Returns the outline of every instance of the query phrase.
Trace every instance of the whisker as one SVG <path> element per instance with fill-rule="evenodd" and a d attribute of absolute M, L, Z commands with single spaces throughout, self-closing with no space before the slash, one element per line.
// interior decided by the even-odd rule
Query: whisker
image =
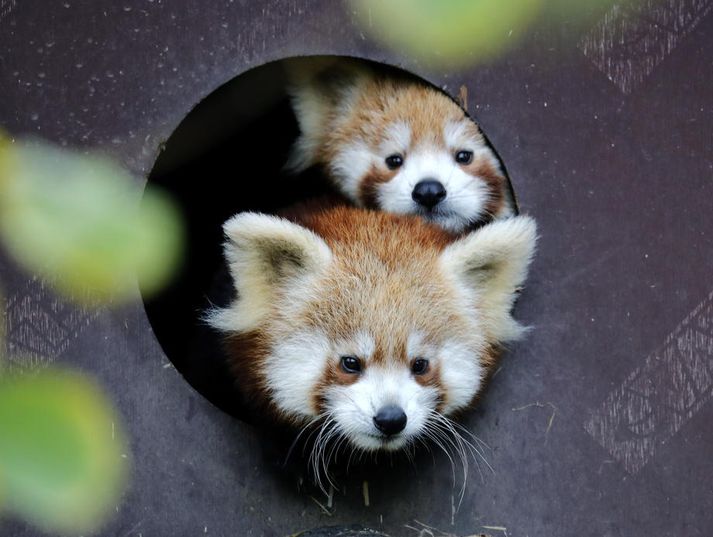
<path fill-rule="evenodd" d="M 302 436 L 307 430 L 309 428 L 318 422 L 323 416 L 323 414 L 319 414 L 303 426 L 300 430 L 291 444 L 288 450 L 284 460 L 281 466 L 285 467 L 295 447 Z M 305 440 L 306 443 L 311 435 L 308 435 Z"/>
<path fill-rule="evenodd" d="M 494 474 L 494 470 L 487 460 L 483 451 L 483 449 L 473 444 L 465 438 L 459 433 L 456 431 L 461 431 L 470 437 L 479 445 L 486 449 L 491 450 L 490 446 L 480 439 L 474 434 L 461 425 L 454 421 L 439 413 L 437 413 L 439 421 L 440 420 L 449 427 L 454 429 L 454 433 L 461 437 L 466 446 L 484 462 L 490 471 Z"/>
<path fill-rule="evenodd" d="M 436 419 L 432 423 L 434 427 L 450 445 L 458 456 L 461 463 L 463 480 L 459 495 L 459 507 L 463 499 L 467 482 L 468 472 L 468 460 L 466 451 L 461 438 L 456 431 L 440 421 L 438 416 L 434 415 Z M 455 471 L 453 471 L 453 485 L 456 486 L 455 475 Z"/>
<path fill-rule="evenodd" d="M 455 466 L 454 461 L 449 451 L 446 446 L 441 443 L 439 434 L 435 432 L 429 427 L 427 423 L 424 427 L 422 434 L 423 434 L 436 445 L 439 449 L 445 453 L 451 464 L 452 472 L 452 478 L 455 485 Z"/>
<path fill-rule="evenodd" d="M 327 494 L 327 490 L 322 480 L 322 469 L 324 469 L 324 477 L 329 485 L 334 486 L 326 466 L 323 462 L 323 453 L 328 440 L 332 435 L 336 426 L 335 420 L 331 411 L 320 427 L 309 457 L 308 463 L 308 467 L 312 469 L 314 476 L 315 483 L 323 493 Z"/>

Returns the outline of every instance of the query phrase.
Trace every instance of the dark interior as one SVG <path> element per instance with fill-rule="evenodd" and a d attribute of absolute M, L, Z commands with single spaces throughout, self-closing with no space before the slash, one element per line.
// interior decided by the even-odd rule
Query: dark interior
<path fill-rule="evenodd" d="M 201 321 L 202 314 L 213 305 L 225 306 L 232 297 L 232 284 L 222 261 L 222 223 L 231 216 L 245 210 L 272 212 L 299 199 L 322 193 L 326 187 L 317 173 L 308 173 L 296 178 L 282 171 L 291 144 L 299 131 L 284 90 L 285 78 L 282 66 L 278 61 L 249 71 L 216 90 L 191 111 L 166 143 L 148 180 L 170 192 L 180 206 L 187 230 L 186 247 L 180 273 L 173 283 L 160 294 L 144 302 L 151 324 L 166 354 L 191 385 L 217 406 L 235 416 L 246 418 L 222 356 L 218 336 Z"/>

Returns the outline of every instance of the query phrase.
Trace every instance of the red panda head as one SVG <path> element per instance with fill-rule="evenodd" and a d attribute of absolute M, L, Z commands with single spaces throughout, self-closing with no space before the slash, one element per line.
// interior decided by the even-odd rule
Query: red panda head
<path fill-rule="evenodd" d="M 535 223 L 528 217 L 517 217 L 492 223 L 458 240 L 416 217 L 403 217 L 356 208 L 340 207 L 303 215 L 300 225 L 277 217 L 243 212 L 225 223 L 225 251 L 238 296 L 228 308 L 211 312 L 209 323 L 227 334 L 234 375 L 253 401 L 262 403 L 280 421 L 302 426 L 318 419 L 329 423 L 335 434 L 364 450 L 396 450 L 428 435 L 428 428 L 441 418 L 471 405 L 501 343 L 516 338 L 523 330 L 510 315 L 516 287 L 522 283 L 535 245 Z"/>
<path fill-rule="evenodd" d="M 301 66 L 296 68 L 290 92 L 301 132 L 294 146 L 289 166 L 298 172 L 312 165 L 322 165 L 341 192 L 360 205 L 400 214 L 417 214 L 451 232 L 462 232 L 475 224 L 513 214 L 514 205 L 502 167 L 475 122 L 449 97 L 431 86 L 403 77 L 396 78 L 379 75 L 357 64 L 348 63 L 340 69 L 333 67 L 315 73 Z"/>

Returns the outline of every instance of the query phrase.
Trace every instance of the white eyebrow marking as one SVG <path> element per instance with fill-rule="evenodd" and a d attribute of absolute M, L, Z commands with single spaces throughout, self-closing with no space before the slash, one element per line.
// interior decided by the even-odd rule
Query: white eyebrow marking
<path fill-rule="evenodd" d="M 402 122 L 392 123 L 386 130 L 383 141 L 380 147 L 380 151 L 385 154 L 395 152 L 404 152 L 409 148 L 411 141 L 411 129 L 406 123 Z"/>
<path fill-rule="evenodd" d="M 410 333 L 407 342 L 407 356 L 412 357 L 416 355 L 420 351 L 423 344 L 424 339 L 423 335 L 420 331 L 417 331 Z"/>
<path fill-rule="evenodd" d="M 444 126 L 443 133 L 444 139 L 447 147 L 451 149 L 462 148 L 471 150 L 475 150 L 483 145 L 481 140 L 477 137 L 472 136 L 468 127 L 470 127 L 469 123 L 464 120 L 455 122 L 453 121 L 449 122 Z"/>
<path fill-rule="evenodd" d="M 346 354 L 352 354 L 360 358 L 365 359 L 370 357 L 375 353 L 376 345 L 374 339 L 367 331 L 360 330 L 351 336 L 337 342 L 336 347 L 339 353 Z"/>

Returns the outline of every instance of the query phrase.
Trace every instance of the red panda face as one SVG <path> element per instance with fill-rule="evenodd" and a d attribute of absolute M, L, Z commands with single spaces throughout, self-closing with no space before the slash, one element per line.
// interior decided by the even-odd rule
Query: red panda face
<path fill-rule="evenodd" d="M 241 214 L 226 222 L 226 254 L 239 298 L 226 309 L 214 311 L 209 318 L 211 324 L 231 337 L 247 335 L 260 344 L 243 346 L 232 358 L 240 385 L 282 421 L 300 426 L 319 421 L 328 434 L 363 450 L 396 450 L 428 437 L 451 414 L 468 406 L 481 388 L 482 376 L 493 363 L 495 348 L 504 341 L 515 338 L 522 330 L 510 315 L 515 288 L 523 280 L 534 245 L 534 222 L 522 216 L 489 225 L 455 242 L 450 235 L 416 217 L 403 217 L 353 208 L 343 207 L 302 215 L 300 225 L 267 215 Z"/>
<path fill-rule="evenodd" d="M 315 410 L 326 419 L 332 422 L 334 430 L 348 438 L 352 445 L 363 450 L 399 450 L 423 437 L 453 410 L 467 406 L 479 390 L 482 376 L 491 359 L 481 339 L 476 337 L 453 337 L 438 341 L 428 341 L 426 336 L 415 329 L 409 335 L 399 334 L 390 342 L 380 342 L 366 329 L 350 337 L 340 341 L 338 347 L 351 350 L 351 354 L 339 356 L 333 350 L 324 362 L 325 366 L 315 389 Z M 343 365 L 345 357 L 350 362 L 358 360 L 359 366 L 355 368 Z M 396 348 L 379 348 L 384 343 L 396 344 Z"/>
<path fill-rule="evenodd" d="M 361 205 L 399 214 L 416 214 L 452 232 L 459 233 L 476 224 L 510 213 L 504 195 L 505 179 L 491 150 L 485 144 L 475 125 L 459 113 L 456 117 L 436 122 L 425 133 L 416 131 L 406 117 L 387 125 L 378 133 L 358 143 L 349 143 L 335 147 L 333 156 L 328 165 L 331 175 L 339 178 L 340 186 L 350 198 L 357 200 Z"/>
<path fill-rule="evenodd" d="M 468 310 L 448 281 L 438 278 L 439 269 L 436 255 L 424 256 L 420 267 L 416 262 L 419 257 L 405 258 L 390 270 L 361 247 L 348 258 L 343 257 L 342 245 L 331 244 L 337 262 L 319 278 L 307 294 L 309 298 L 301 304 L 294 303 L 288 312 L 274 315 L 270 333 L 276 335 L 265 363 L 265 379 L 281 411 L 291 415 L 302 415 L 307 419 L 320 418 L 331 422 L 336 431 L 348 437 L 353 445 L 362 449 L 399 449 L 423 435 L 428 426 L 441 415 L 467 406 L 479 390 L 483 373 L 492 358 L 477 318 L 468 314 Z"/>
<path fill-rule="evenodd" d="M 322 77 L 319 83 L 307 77 L 292 88 L 293 105 L 302 131 L 293 149 L 290 166 L 298 170 L 319 163 L 343 194 L 359 205 L 399 214 L 416 214 L 451 232 L 459 233 L 478 223 L 512 215 L 514 206 L 499 162 L 477 126 L 454 101 L 434 88 L 413 81 L 380 77 L 365 69 L 352 66 L 349 76 L 343 76 L 333 83 Z"/>

